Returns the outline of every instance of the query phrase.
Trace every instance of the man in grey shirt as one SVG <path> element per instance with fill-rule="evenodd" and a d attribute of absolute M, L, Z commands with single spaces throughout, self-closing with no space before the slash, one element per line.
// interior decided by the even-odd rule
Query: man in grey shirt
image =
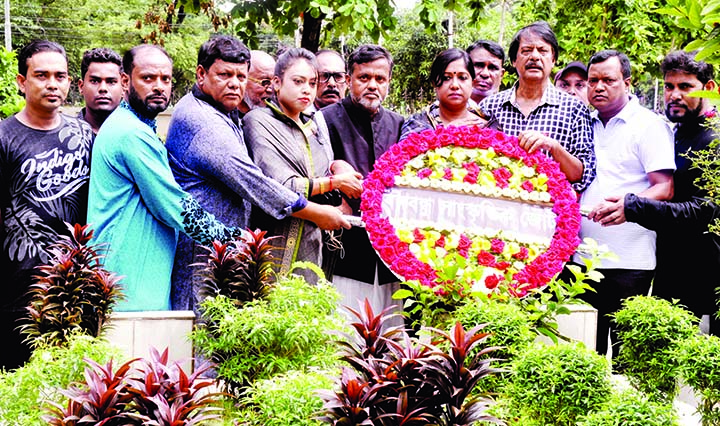
<path fill-rule="evenodd" d="M 184 96 L 175 107 L 171 120 L 166 144 L 170 158 L 171 167 L 178 183 L 198 200 L 203 207 L 215 215 L 218 220 L 233 226 L 245 228 L 248 224 L 252 203 L 279 220 L 290 215 L 315 222 L 322 229 L 350 228 L 349 224 L 334 207 L 312 203 L 264 175 L 250 159 L 238 121 L 238 107 L 243 99 L 250 60 L 250 53 L 243 43 L 231 36 L 215 36 L 200 47 L 196 74 L 197 80 L 190 93 Z M 173 309 L 179 310 L 194 309 L 200 278 L 193 277 L 194 269 L 190 265 L 197 262 L 196 254 L 204 252 L 191 239 L 180 236 L 173 270 L 171 300 Z"/>

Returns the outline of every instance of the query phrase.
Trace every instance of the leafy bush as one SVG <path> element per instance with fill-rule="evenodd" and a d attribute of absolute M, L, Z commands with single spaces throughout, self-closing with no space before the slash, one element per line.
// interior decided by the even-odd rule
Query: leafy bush
<path fill-rule="evenodd" d="M 0 119 L 8 117 L 21 110 L 24 104 L 24 99 L 18 93 L 18 88 L 16 84 L 16 78 L 18 66 L 16 57 L 14 52 L 6 50 L 5 48 L 0 48 L 0 99 L 3 99 L 0 103 Z"/>
<path fill-rule="evenodd" d="M 323 424 L 315 418 L 322 409 L 323 401 L 316 393 L 321 389 L 331 389 L 336 372 L 313 370 L 307 372 L 291 371 L 266 380 L 261 380 L 254 383 L 246 390 L 241 401 L 242 408 L 238 416 L 241 424 L 248 426 L 318 426 Z"/>
<path fill-rule="evenodd" d="M 359 320 L 352 324 L 356 333 L 339 342 L 344 351 L 343 359 L 355 369 L 343 368 L 338 391 L 324 393 L 325 407 L 323 421 L 336 425 L 426 425 L 431 424 L 439 426 L 468 425 L 480 421 L 500 421 L 487 414 L 488 400 L 478 396 L 470 396 L 478 382 L 496 371 L 490 367 L 490 361 L 483 356 L 493 348 L 482 349 L 473 356 L 473 350 L 483 344 L 489 334 L 479 332 L 482 327 L 476 327 L 466 332 L 460 323 L 456 324 L 449 333 L 436 329 L 427 329 L 440 339 L 436 343 L 448 345 L 447 351 L 443 351 L 433 344 L 412 339 L 400 328 L 386 328 L 384 323 L 395 315 L 385 315 L 389 308 L 376 315 L 366 299 L 362 312 L 349 309 Z"/>
<path fill-rule="evenodd" d="M 452 316 L 455 321 L 462 323 L 465 327 L 470 328 L 484 324 L 483 332 L 490 333 L 485 342 L 489 346 L 498 347 L 498 349 L 489 354 L 497 360 L 496 367 L 504 368 L 509 366 L 512 360 L 532 344 L 536 335 L 531 329 L 530 320 L 528 314 L 515 304 L 498 303 L 491 300 L 476 300 L 476 301 L 464 304 Z M 508 378 L 508 372 L 501 372 L 480 382 L 479 387 L 487 391 L 499 391 L 505 384 Z"/>
<path fill-rule="evenodd" d="M 233 300 L 223 296 L 209 297 L 200 305 L 204 323 L 198 325 L 191 335 L 191 339 L 202 355 L 214 361 L 217 374 L 226 382 L 231 390 L 237 390 L 256 381 L 292 370 L 303 370 L 310 365 L 322 368 L 337 363 L 329 331 L 342 329 L 344 320 L 337 311 L 336 306 L 339 296 L 333 287 L 325 281 L 311 287 L 302 277 L 290 276 L 280 280 L 269 292 L 267 298 L 248 302 L 239 310 Z"/>
<path fill-rule="evenodd" d="M 698 335 L 686 340 L 679 344 L 678 357 L 678 362 L 680 373 L 686 384 L 693 388 L 700 399 L 697 409 L 702 418 L 703 425 L 715 425 L 720 424 L 720 338 L 709 335 Z"/>
<path fill-rule="evenodd" d="M 130 426 L 153 425 L 190 425 L 219 417 L 213 413 L 220 409 L 215 406 L 219 394 L 206 391 L 213 382 L 197 379 L 205 370 L 201 368 L 188 377 L 177 362 L 168 363 L 168 349 L 164 350 L 162 354 L 152 347 L 150 359 L 130 360 L 114 371 L 112 360 L 103 365 L 87 359 L 89 366 L 85 370 L 85 384 L 79 387 L 73 386 L 61 392 L 68 398 L 66 406 L 50 401 L 49 414 L 45 418 L 50 426 L 78 426 L 117 425 Z"/>
<path fill-rule="evenodd" d="M 634 426 L 678 426 L 678 418 L 672 405 L 667 403 L 660 403 L 649 400 L 646 396 L 635 390 L 632 389 L 616 393 L 598 411 L 588 414 L 579 422 L 577 426 L 606 426 L 611 425 Z"/>
<path fill-rule="evenodd" d="M 61 347 L 41 345 L 35 349 L 29 361 L 20 368 L 7 372 L 0 373 L 0 424 L 22 426 L 47 425 L 41 418 L 43 412 L 37 408 L 50 401 L 59 402 L 65 398 L 58 390 L 82 379 L 85 365 L 84 358 L 103 363 L 113 356 L 119 356 L 119 350 L 113 347 L 105 341 L 82 334 L 75 333 L 68 336 L 66 345 Z"/>
<path fill-rule="evenodd" d="M 579 418 L 589 412 L 596 410 L 611 397 L 610 369 L 607 360 L 580 344 L 566 344 L 547 346 L 538 344 L 518 357 L 513 364 L 511 381 L 507 395 L 516 411 L 526 419 L 522 424 L 566 426 L 574 426 Z"/>
<path fill-rule="evenodd" d="M 68 335 L 78 330 L 95 337 L 99 337 L 116 301 L 122 297 L 118 278 L 103 268 L 101 261 L 102 257 L 96 247 L 88 244 L 93 234 L 88 225 L 77 225 L 67 225 L 71 236 L 59 236 L 60 241 L 47 248 L 51 258 L 48 264 L 37 267 L 39 272 L 29 290 L 30 302 L 27 308 L 30 320 L 20 328 L 32 346 L 36 346 L 43 342 L 52 345 L 61 345 L 66 343 Z"/>
<path fill-rule="evenodd" d="M 626 375 L 633 386 L 649 395 L 670 401 L 674 398 L 678 389 L 677 383 L 679 363 L 676 350 L 680 342 L 698 333 L 697 318 L 690 312 L 666 300 L 645 296 L 637 296 L 626 299 L 623 303 L 623 307 L 614 314 L 619 339 L 622 343 L 618 358 L 618 369 Z"/>

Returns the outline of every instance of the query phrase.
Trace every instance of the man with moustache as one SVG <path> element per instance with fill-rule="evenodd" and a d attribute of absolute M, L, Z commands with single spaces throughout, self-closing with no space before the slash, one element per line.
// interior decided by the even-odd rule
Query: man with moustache
<path fill-rule="evenodd" d="M 604 275 L 600 282 L 594 285 L 596 291 L 584 293 L 582 298 L 598 310 L 596 349 L 600 355 L 606 355 L 609 330 L 613 342 L 617 342 L 617 335 L 611 324 L 611 315 L 620 308 L 624 298 L 648 293 L 656 264 L 655 254 L 656 234 L 634 223 L 624 223 L 623 199 L 626 193 L 634 193 L 649 199 L 665 201 L 673 197 L 673 182 L 672 173 L 675 168 L 672 135 L 669 128 L 659 116 L 640 105 L 638 99 L 629 93 L 631 78 L 631 66 L 626 54 L 611 50 L 595 53 L 588 62 L 588 98 L 595 111 L 593 115 L 594 144 L 598 159 L 597 177 L 582 195 L 580 203 L 591 212 L 581 222 L 581 237 L 593 239 L 617 255 L 617 259 L 606 259 L 598 270 Z M 576 263 L 583 264 L 583 254 L 579 252 L 573 256 Z M 619 346 L 614 344 L 612 350 L 613 355 L 617 355 Z"/>
<path fill-rule="evenodd" d="M 326 107 L 320 112 L 327 124 L 335 158 L 346 161 L 365 177 L 371 172 L 376 159 L 398 141 L 404 118 L 398 114 L 387 110 L 381 106 L 387 95 L 392 74 L 393 61 L 391 55 L 385 48 L 375 45 L 361 45 L 348 58 L 348 71 L 349 95 L 339 102 Z M 364 229 L 355 227 L 342 233 L 344 256 L 339 257 L 335 266 L 333 282 L 343 297 L 341 304 L 360 309 L 358 302 L 367 297 L 376 312 L 395 304 L 391 295 L 400 287 L 397 278 L 381 261 L 372 246 Z M 359 216 L 360 199 L 348 200 L 353 215 Z M 343 165 L 333 163 L 330 169 Z"/>
<path fill-rule="evenodd" d="M 121 282 L 126 298 L 117 305 L 118 311 L 140 311 L 167 310 L 170 306 L 170 279 L 179 230 L 205 245 L 215 240 L 228 241 L 241 234 L 239 229 L 226 227 L 203 209 L 191 195 L 181 189 L 174 179 L 168 161 L 167 150 L 156 134 L 156 116 L 167 108 L 171 92 L 172 72 L 172 60 L 161 46 L 139 45 L 126 52 L 123 58 L 122 83 L 127 89 L 124 99 L 102 126 L 96 138 L 92 156 L 88 217 L 95 230 L 93 242 L 105 245 L 107 252 L 105 268 L 123 277 Z"/>
<path fill-rule="evenodd" d="M 236 38 L 222 35 L 213 37 L 202 45 L 199 51 L 195 86 L 175 106 L 169 127 L 166 146 L 170 155 L 170 164 L 177 182 L 204 207 L 224 223 L 243 229 L 247 228 L 252 205 L 258 206 L 274 219 L 281 220 L 290 215 L 315 222 L 321 229 L 335 229 L 347 224 L 338 210 L 330 206 L 315 204 L 263 174 L 250 158 L 237 118 L 237 109 L 243 98 L 251 55 L 246 46 Z M 172 308 L 176 310 L 195 309 L 202 281 L 196 272 L 200 268 L 191 266 L 198 261 L 197 255 L 207 253 L 191 238 L 181 234 L 178 244 L 172 278 Z"/>
<path fill-rule="evenodd" d="M 518 75 L 518 82 L 511 88 L 485 98 L 479 105 L 479 109 L 487 115 L 496 119 L 504 132 L 512 136 L 517 136 L 521 147 L 530 153 L 541 150 L 556 161 L 567 178 L 577 192 L 582 192 L 595 177 L 595 159 L 589 109 L 577 99 L 555 88 L 550 82 L 549 77 L 558 57 L 559 45 L 555 34 L 546 22 L 540 21 L 526 26 L 516 33 L 509 47 L 509 58 Z"/>
<path fill-rule="evenodd" d="M 499 44 L 489 40 L 478 40 L 465 50 L 469 54 L 475 70 L 475 78 L 473 81 L 473 90 L 471 96 L 472 101 L 477 104 L 487 97 L 497 92 L 501 84 L 505 71 L 503 65 L 505 58 L 505 53 L 503 49 Z"/>
<path fill-rule="evenodd" d="M 0 305 L 0 333 L 3 337 L 4 348 L 0 355 L 0 367 L 9 370 L 21 366 L 30 357 L 30 349 L 17 329 L 19 319 L 26 318 L 29 299 L 26 294 L 34 281 L 32 277 L 37 273 L 36 266 L 47 263 L 52 256 L 47 250 L 49 244 L 57 242 L 59 234 L 70 234 L 66 224 L 85 223 L 90 156 L 93 135 L 89 126 L 76 118 L 62 115 L 59 110 L 67 96 L 70 85 L 66 52 L 61 45 L 47 40 L 36 40 L 22 48 L 18 56 L 18 73 L 16 80 L 19 89 L 24 95 L 26 103 L 20 112 L 0 122 L 0 228 L 3 301 Z"/>
<path fill-rule="evenodd" d="M 678 300 L 699 317 L 705 314 L 710 315 L 710 334 L 720 335 L 716 314 L 718 310 L 715 291 L 720 285 L 716 272 L 720 266 L 720 239 L 717 234 L 708 231 L 708 227 L 720 213 L 718 206 L 707 199 L 707 191 L 696 183 L 702 172 L 693 166 L 697 151 L 706 150 L 717 135 L 707 119 L 716 115 L 717 111 L 707 98 L 693 97 L 689 94 L 700 90 L 715 91 L 717 86 L 713 79 L 713 66 L 705 62 L 695 60 L 695 52 L 675 51 L 666 56 L 661 65 L 664 78 L 664 93 L 665 113 L 668 119 L 675 124 L 674 138 L 675 152 L 674 194 L 671 201 L 660 201 L 630 193 L 624 196 L 624 220 L 636 223 L 657 233 L 657 265 L 651 294 L 669 300 Z"/>
<path fill-rule="evenodd" d="M 256 50 L 251 50 L 251 58 L 244 98 L 238 108 L 241 117 L 251 110 L 257 108 L 261 108 L 266 106 L 265 101 L 271 98 L 273 94 L 272 83 L 272 79 L 274 75 L 274 70 L 276 62 L 274 58 L 264 51 Z"/>
<path fill-rule="evenodd" d="M 341 55 L 337 52 L 332 50 L 321 50 L 316 53 L 316 58 L 318 66 L 318 77 L 317 94 L 313 105 L 305 111 L 309 113 L 319 110 L 324 107 L 340 102 L 345 96 L 347 89 L 347 75 L 345 71 L 345 62 Z"/>
<path fill-rule="evenodd" d="M 85 101 L 85 107 L 79 112 L 79 117 L 87 122 L 91 127 L 95 135 L 103 123 L 119 104 L 123 97 L 123 88 L 121 82 L 122 63 L 119 55 L 113 50 L 106 48 L 96 48 L 84 52 L 81 64 L 81 78 L 78 82 L 78 88 Z"/>

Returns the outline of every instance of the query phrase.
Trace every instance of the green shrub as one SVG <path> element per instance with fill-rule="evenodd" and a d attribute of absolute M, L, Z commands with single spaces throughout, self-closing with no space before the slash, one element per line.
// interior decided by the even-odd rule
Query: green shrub
<path fill-rule="evenodd" d="M 311 370 L 306 372 L 292 371 L 274 377 L 270 379 L 257 381 L 246 390 L 241 402 L 242 408 L 238 416 L 241 424 L 248 426 L 316 426 L 324 424 L 316 419 L 323 406 L 323 401 L 316 392 L 321 389 L 331 389 L 337 372 Z"/>
<path fill-rule="evenodd" d="M 30 359 L 24 366 L 12 371 L 0 373 L 0 424 L 5 425 L 31 426 L 48 424 L 40 419 L 44 412 L 39 408 L 49 401 L 61 402 L 66 398 L 59 393 L 59 389 L 67 388 L 71 383 L 82 380 L 85 366 L 84 357 L 103 363 L 112 357 L 119 358 L 119 350 L 102 340 L 85 335 L 75 334 L 70 336 L 66 346 L 41 346 L 35 349 Z"/>
<path fill-rule="evenodd" d="M 535 425 L 574 426 L 581 416 L 597 409 L 609 399 L 611 391 L 610 372 L 607 360 L 580 344 L 566 344 L 547 346 L 538 344 L 517 358 L 512 367 L 512 374 L 508 395 L 515 412 L 527 420 L 522 422 L 523 426 Z"/>
<path fill-rule="evenodd" d="M 693 388 L 700 399 L 697 409 L 702 418 L 703 425 L 716 425 L 720 423 L 720 338 L 709 335 L 699 335 L 683 341 L 679 346 L 678 359 L 680 373 L 686 384 Z"/>
<path fill-rule="evenodd" d="M 624 426 L 678 426 L 678 418 L 672 405 L 667 403 L 660 403 L 649 400 L 646 396 L 634 389 L 624 391 L 613 394 L 610 400 L 600 408 L 597 412 L 591 413 L 578 422 L 578 426 L 609 426 L 613 425 Z"/>
<path fill-rule="evenodd" d="M 529 316 L 521 307 L 515 304 L 497 303 L 491 300 L 478 300 L 464 304 L 453 313 L 453 320 L 458 321 L 465 327 L 469 329 L 482 324 L 486 324 L 482 331 L 490 334 L 486 340 L 486 345 L 500 348 L 488 354 L 488 356 L 499 360 L 493 363 L 493 368 L 507 368 L 513 359 L 532 344 L 536 335 L 532 330 Z M 493 375 L 478 383 L 478 387 L 485 391 L 490 391 L 494 392 L 502 390 L 508 379 L 508 372 Z"/>
<path fill-rule="evenodd" d="M 16 78 L 18 66 L 15 53 L 4 48 L 0 48 L 0 99 L 3 99 L 0 103 L 0 119 L 8 117 L 22 109 L 25 100 L 18 94 L 18 88 L 16 84 Z"/>
<path fill-rule="evenodd" d="M 308 366 L 325 367 L 338 363 L 334 345 L 329 331 L 342 329 L 344 318 L 337 313 L 336 304 L 340 296 L 327 281 L 311 287 L 302 277 L 291 276 L 282 279 L 272 288 L 265 299 L 248 302 L 238 309 L 233 300 L 223 296 L 207 298 L 201 305 L 201 311 L 204 321 L 191 333 L 191 339 L 202 355 L 217 362 L 216 369 L 218 376 L 226 382 L 231 390 L 237 390 L 256 381 L 292 370 L 303 370 Z"/>
<path fill-rule="evenodd" d="M 697 318 L 690 312 L 675 304 L 659 298 L 644 296 L 636 296 L 625 300 L 621 309 L 614 314 L 614 320 L 617 325 L 618 335 L 621 345 L 618 358 L 618 369 L 626 375 L 633 386 L 653 397 L 671 401 L 677 393 L 678 388 L 677 384 L 679 361 L 676 355 L 676 350 L 679 343 L 699 332 L 697 325 Z"/>

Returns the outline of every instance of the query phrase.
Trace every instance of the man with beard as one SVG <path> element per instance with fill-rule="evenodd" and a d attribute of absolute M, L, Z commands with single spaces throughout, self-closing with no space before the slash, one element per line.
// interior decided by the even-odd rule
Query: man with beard
<path fill-rule="evenodd" d="M 707 119 L 717 113 L 707 98 L 688 96 L 693 92 L 700 90 L 715 91 L 717 86 L 713 79 L 713 65 L 694 59 L 695 53 L 676 51 L 667 55 L 660 67 L 664 75 L 664 92 L 665 112 L 668 119 L 675 124 L 674 138 L 675 152 L 674 194 L 671 201 L 658 201 L 632 194 L 624 195 L 624 219 L 655 231 L 657 235 L 657 266 L 651 294 L 670 300 L 677 299 L 699 317 L 707 313 L 710 317 L 710 333 L 720 336 L 720 331 L 715 314 L 717 310 L 715 290 L 720 284 L 716 272 L 720 266 L 720 239 L 714 232 L 708 232 L 708 226 L 720 213 L 719 207 L 706 199 L 707 191 L 696 183 L 701 174 L 701 170 L 693 167 L 695 152 L 706 149 L 717 136 L 712 126 L 708 125 Z"/>
<path fill-rule="evenodd" d="M 170 305 L 170 279 L 179 230 L 206 245 L 214 240 L 227 241 L 240 234 L 240 230 L 226 227 L 203 209 L 194 198 L 180 188 L 174 179 L 169 165 L 166 148 L 156 134 L 156 116 L 167 108 L 171 91 L 172 73 L 172 60 L 162 48 L 154 45 L 139 45 L 129 50 L 123 57 L 122 83 L 127 89 L 125 98 L 105 122 L 97 135 L 93 151 L 88 212 L 88 221 L 95 229 L 93 242 L 104 245 L 107 251 L 104 267 L 122 277 L 125 298 L 116 308 L 121 311 L 168 310 Z"/>
<path fill-rule="evenodd" d="M 170 155 L 171 168 L 179 184 L 199 201 L 203 206 L 225 223 L 244 229 L 248 226 L 252 204 L 257 206 L 273 218 L 279 220 L 292 216 L 313 221 L 322 229 L 335 229 L 343 225 L 349 226 L 335 207 L 315 204 L 266 176 L 250 159 L 241 130 L 234 114 L 243 97 L 250 59 L 250 52 L 242 42 L 232 36 L 215 36 L 203 44 L 199 50 L 195 86 L 175 106 L 169 128 L 166 146 Z M 172 280 L 172 307 L 176 310 L 195 309 L 202 279 L 196 273 L 199 268 L 191 266 L 198 261 L 197 255 L 207 253 L 192 239 L 181 234 L 176 254 Z"/>
<path fill-rule="evenodd" d="M 471 100 L 476 104 L 480 102 L 487 97 L 497 92 L 501 84 L 505 71 L 503 65 L 505 58 L 505 53 L 503 49 L 499 44 L 489 40 L 478 40 L 465 50 L 469 54 L 475 70 L 475 78 L 473 81 L 473 90 L 471 96 Z"/>
<path fill-rule="evenodd" d="M 316 55 L 318 67 L 318 75 L 317 94 L 313 105 L 305 111 L 309 113 L 319 110 L 324 107 L 340 102 L 345 95 L 347 90 L 347 76 L 345 70 L 345 62 L 341 55 L 337 52 L 332 50 L 320 50 Z"/>
<path fill-rule="evenodd" d="M 381 105 L 387 95 L 392 74 L 393 61 L 389 52 L 384 47 L 373 45 L 361 45 L 348 58 L 349 86 L 349 95 L 339 102 L 326 107 L 320 112 L 327 124 L 335 158 L 346 161 L 366 178 L 377 159 L 398 141 L 404 118 L 398 114 L 384 109 Z M 392 294 L 400 287 L 397 278 L 381 261 L 372 246 L 364 229 L 355 227 L 342 233 L 344 252 L 335 265 L 333 283 L 343 297 L 342 304 L 360 309 L 359 301 L 367 297 L 376 312 L 397 303 L 392 300 Z M 360 199 L 347 200 L 354 216 L 359 216 Z M 330 171 L 336 171 L 337 165 L 333 163 Z"/>
<path fill-rule="evenodd" d="M 0 367 L 9 370 L 20 366 L 30 357 L 30 350 L 17 329 L 18 320 L 27 316 L 28 299 L 26 294 L 33 281 L 32 276 L 37 273 L 36 266 L 47 263 L 51 256 L 47 249 L 49 244 L 57 242 L 59 234 L 69 234 L 65 223 L 85 223 L 92 131 L 87 124 L 75 118 L 62 115 L 59 110 L 67 96 L 70 85 L 66 52 L 60 44 L 44 40 L 30 42 L 19 53 L 17 83 L 27 102 L 20 112 L 0 122 L 0 229 L 3 300 L 0 306 L 0 331 L 4 346 L 0 356 Z"/>
<path fill-rule="evenodd" d="M 528 25 L 516 33 L 509 47 L 509 58 L 518 75 L 518 81 L 513 87 L 485 98 L 479 105 L 479 109 L 487 115 L 497 120 L 502 131 L 512 136 L 517 136 L 521 147 L 530 153 L 540 150 L 555 160 L 575 190 L 581 193 L 595 177 L 595 157 L 593 147 L 593 136 L 589 110 L 582 102 L 557 89 L 550 83 L 549 76 L 558 58 L 559 46 L 556 36 L 547 23 L 541 21 Z"/>
<path fill-rule="evenodd" d="M 244 98 L 238 108 L 241 117 L 251 110 L 257 108 L 261 108 L 266 106 L 265 101 L 271 98 L 273 94 L 272 81 L 276 62 L 274 58 L 264 51 L 254 50 L 251 53 L 251 60 L 248 73 L 248 81 L 246 87 Z"/>
<path fill-rule="evenodd" d="M 122 65 L 120 56 L 113 50 L 106 48 L 96 48 L 84 52 L 81 64 L 81 78 L 78 82 L 78 88 L 85 101 L 85 107 L 79 112 L 79 117 L 87 122 L 92 128 L 95 135 L 103 123 L 119 104 L 123 96 L 123 88 L 121 82 Z"/>

